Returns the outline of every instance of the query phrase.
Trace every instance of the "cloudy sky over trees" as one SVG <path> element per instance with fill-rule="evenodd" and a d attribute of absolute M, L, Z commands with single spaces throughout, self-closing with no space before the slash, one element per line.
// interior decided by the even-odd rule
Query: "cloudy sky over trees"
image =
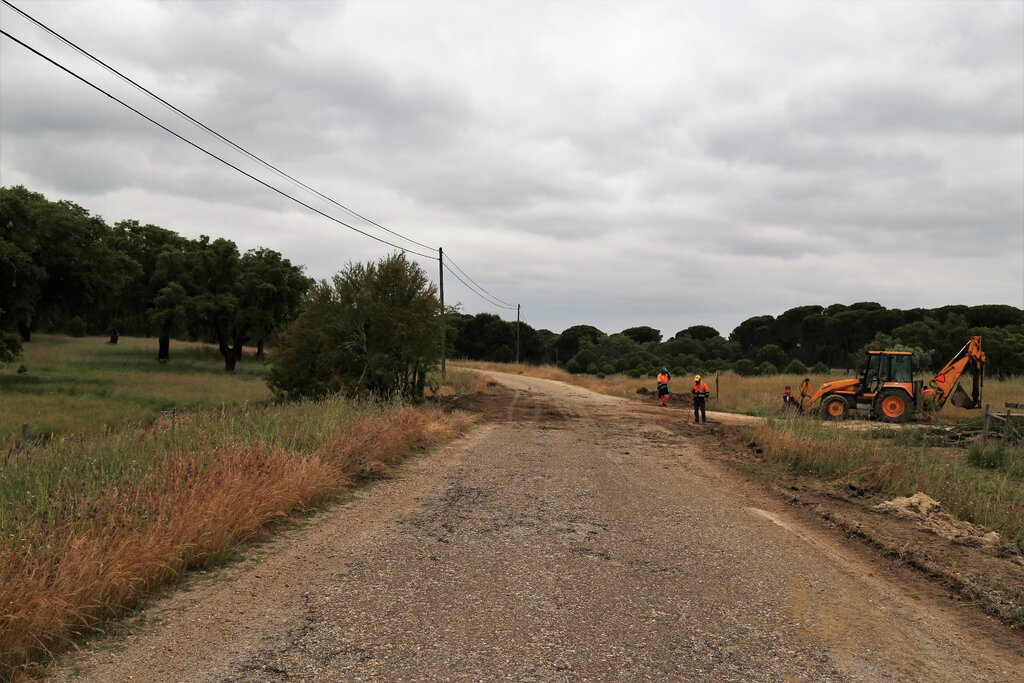
<path fill-rule="evenodd" d="M 743 319 L 803 305 L 876 301 L 888 307 L 997 303 L 1024 306 L 1024 2 L 797 3 L 509 2 L 11 2 L 205 123 L 303 181 L 381 224 L 430 246 L 440 246 L 481 285 L 503 300 L 522 303 L 529 323 L 555 330 L 585 322 L 609 331 L 650 324 L 668 333 L 702 322 L 727 333 Z M 0 185 L 22 184 L 53 199 L 71 199 L 112 221 L 130 217 L 193 236 L 205 234 L 278 250 L 316 277 L 327 277 L 351 261 L 376 260 L 390 250 L 290 202 L 181 142 L 11 42 L 0 37 Z M 2 28 L 206 148 L 330 214 L 389 240 L 394 239 L 268 172 L 157 104 L 2 5 Z M 446 277 L 446 296 L 469 312 L 499 311 Z M 416 259 L 436 275 L 436 264 Z"/>

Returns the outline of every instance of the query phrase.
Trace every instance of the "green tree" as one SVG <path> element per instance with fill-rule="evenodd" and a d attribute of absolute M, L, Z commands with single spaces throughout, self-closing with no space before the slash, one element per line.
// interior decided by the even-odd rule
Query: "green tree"
<path fill-rule="evenodd" d="M 437 366 L 440 356 L 440 303 L 435 289 L 420 266 L 408 261 L 403 254 L 394 254 L 375 263 L 350 265 L 333 278 L 333 284 L 319 283 L 307 297 L 296 320 L 283 332 L 276 348 L 269 383 L 277 394 L 294 397 L 317 397 L 340 391 L 350 395 L 399 396 L 411 400 L 422 399 L 428 373 Z"/>
<path fill-rule="evenodd" d="M 768 344 L 759 349 L 754 357 L 754 362 L 759 365 L 768 363 L 776 367 L 783 367 L 788 363 L 789 359 L 784 351 L 778 345 L 772 344 Z"/>
<path fill-rule="evenodd" d="M 733 370 L 738 374 L 742 376 L 754 376 L 758 374 L 758 367 L 753 361 L 744 358 L 737 361 L 733 364 Z"/>
<path fill-rule="evenodd" d="M 258 248 L 247 252 L 241 257 L 236 285 L 236 293 L 239 300 L 238 314 L 234 322 L 233 334 L 235 339 L 252 337 L 256 338 L 256 358 L 263 358 L 265 343 L 275 329 L 293 319 L 297 314 L 303 296 L 312 281 L 303 274 L 302 268 L 294 265 L 279 253 L 270 249 Z M 236 357 L 240 358 L 241 344 L 236 346 Z"/>
<path fill-rule="evenodd" d="M 719 332 L 715 328 L 705 325 L 696 325 L 687 328 L 676 333 L 672 339 L 685 336 L 701 342 L 720 336 Z"/>
<path fill-rule="evenodd" d="M 639 344 L 646 343 L 660 343 L 662 336 L 660 330 L 647 326 L 639 326 L 625 329 L 620 334 L 624 335 Z"/>
<path fill-rule="evenodd" d="M 605 336 L 605 333 L 595 327 L 587 325 L 577 325 L 568 328 L 561 333 L 555 342 L 555 348 L 557 360 L 561 362 L 565 362 L 576 355 L 580 347 L 581 341 L 585 339 L 593 342 Z"/>

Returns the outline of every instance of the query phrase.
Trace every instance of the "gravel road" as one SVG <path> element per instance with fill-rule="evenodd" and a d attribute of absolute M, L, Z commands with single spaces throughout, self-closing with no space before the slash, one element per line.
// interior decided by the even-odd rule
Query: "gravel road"
<path fill-rule="evenodd" d="M 515 391 L 503 420 L 480 427 L 465 439 L 404 467 L 396 479 L 365 488 L 354 501 L 323 513 L 254 552 L 253 556 L 149 607 L 131 634 L 74 655 L 54 675 L 54 680 L 167 681 L 1009 681 L 1024 678 L 1022 636 L 959 605 L 932 586 L 806 518 L 719 465 L 702 447 L 701 437 L 682 437 L 663 426 L 666 420 L 686 419 L 687 414 L 642 406 L 546 380 L 487 373 Z"/>

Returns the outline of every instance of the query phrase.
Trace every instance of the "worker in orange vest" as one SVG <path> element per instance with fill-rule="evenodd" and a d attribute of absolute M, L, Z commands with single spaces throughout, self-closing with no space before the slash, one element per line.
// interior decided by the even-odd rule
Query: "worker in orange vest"
<path fill-rule="evenodd" d="M 710 394 L 709 386 L 704 382 L 699 374 L 694 377 L 694 383 L 691 389 L 692 394 L 695 423 L 706 423 L 706 401 Z"/>
<path fill-rule="evenodd" d="M 670 374 L 667 368 L 663 367 L 657 377 L 657 388 L 659 404 L 663 407 L 665 407 L 669 399 L 669 392 L 668 385 L 671 378 Z"/>

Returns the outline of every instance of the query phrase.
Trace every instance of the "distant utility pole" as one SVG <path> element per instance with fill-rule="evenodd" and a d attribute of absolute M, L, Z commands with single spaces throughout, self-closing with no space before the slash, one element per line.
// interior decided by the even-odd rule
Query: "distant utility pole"
<path fill-rule="evenodd" d="M 521 305 L 517 303 L 517 315 L 516 338 L 516 363 L 518 364 L 520 360 L 520 311 Z"/>
<path fill-rule="evenodd" d="M 444 295 L 444 277 L 443 248 L 439 247 L 439 288 L 441 308 L 441 378 L 442 384 L 446 382 L 446 321 Z"/>

